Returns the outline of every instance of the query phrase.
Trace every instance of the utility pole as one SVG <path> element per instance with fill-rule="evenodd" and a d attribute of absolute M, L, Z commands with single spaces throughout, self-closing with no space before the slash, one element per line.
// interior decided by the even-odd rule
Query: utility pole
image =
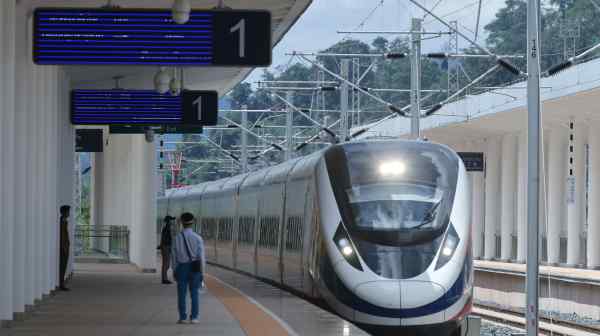
<path fill-rule="evenodd" d="M 527 212 L 528 226 L 527 233 L 526 292 L 526 317 L 527 323 L 526 330 L 528 336 L 537 336 L 539 327 L 538 319 L 539 289 L 539 217 L 540 171 L 540 136 L 541 128 L 540 97 L 540 35 L 539 31 L 540 19 L 540 5 L 539 0 L 528 0 L 527 5 L 527 97 L 528 119 L 528 173 L 527 196 Z"/>
<path fill-rule="evenodd" d="M 421 61 L 421 28 L 422 20 L 419 18 L 412 18 L 411 35 L 411 108 L 410 106 L 411 114 L 411 138 L 416 139 L 420 138 L 420 116 L 421 112 L 420 105 L 420 91 L 421 87 L 420 83 Z"/>
<path fill-rule="evenodd" d="M 241 135 L 241 163 L 242 173 L 248 172 L 248 135 L 246 131 L 242 130 Z M 247 105 L 243 105 L 241 115 L 241 124 L 244 129 L 248 129 L 248 116 Z"/>
<path fill-rule="evenodd" d="M 352 105 L 351 112 L 352 110 L 351 124 L 351 128 L 354 127 L 360 126 L 361 121 L 360 118 L 360 110 L 361 106 L 360 99 L 361 93 L 356 90 L 352 90 L 352 100 L 351 98 Z M 356 85 L 360 85 L 361 75 L 360 58 L 356 57 L 352 59 L 352 82 Z"/>
<path fill-rule="evenodd" d="M 345 58 L 341 60 L 341 69 L 340 76 L 345 79 L 340 85 L 340 104 L 341 116 L 340 114 L 341 122 L 341 130 L 340 135 L 342 143 L 343 142 L 347 141 L 348 137 L 349 129 L 348 118 L 349 88 L 348 83 L 349 77 L 349 73 L 350 59 Z"/>
<path fill-rule="evenodd" d="M 294 129 L 293 128 L 293 116 L 294 110 L 289 106 L 287 106 L 286 111 L 286 139 L 287 149 L 284 154 L 285 161 L 292 159 L 292 154 L 294 150 L 293 133 Z M 286 91 L 286 100 L 292 104 L 294 96 L 292 91 Z"/>

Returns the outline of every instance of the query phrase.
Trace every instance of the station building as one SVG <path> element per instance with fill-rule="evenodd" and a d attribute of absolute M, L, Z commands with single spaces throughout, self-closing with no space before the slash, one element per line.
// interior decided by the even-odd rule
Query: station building
<path fill-rule="evenodd" d="M 541 87 L 543 136 L 541 183 L 540 218 L 540 241 L 542 261 L 551 265 L 594 268 L 600 267 L 600 136 L 598 129 L 600 118 L 596 112 L 600 95 L 600 59 L 595 59 L 578 65 L 550 77 L 542 78 Z M 526 262 L 527 222 L 527 139 L 526 82 L 518 82 L 505 88 L 490 90 L 482 94 L 472 95 L 446 105 L 435 115 L 421 121 L 423 136 L 431 141 L 442 143 L 462 152 L 483 152 L 485 159 L 485 172 L 470 172 L 472 200 L 473 246 L 475 258 L 520 263 Z M 395 119 L 372 128 L 366 136 L 408 136 L 410 123 L 404 119 Z"/>
<path fill-rule="evenodd" d="M 115 76 L 121 77 L 120 87 L 134 89 L 154 89 L 153 78 L 158 70 L 157 66 L 41 66 L 33 64 L 32 49 L 32 12 L 37 7 L 86 7 L 99 8 L 107 5 L 107 1 L 93 0 L 76 1 L 54 0 L 1 0 L 0 5 L 0 168 L 0 315 L 0 321 L 9 321 L 30 310 L 58 286 L 59 210 L 60 205 L 73 205 L 75 194 L 75 129 L 70 122 L 70 90 L 75 89 L 110 89 L 115 87 Z M 156 213 L 157 169 L 156 145 L 145 141 L 144 135 L 110 135 L 105 129 L 104 152 L 93 155 L 91 166 L 93 198 L 92 225 L 111 225 L 126 226 L 130 232 L 130 261 L 140 270 L 151 272 L 156 271 Z M 272 42 L 278 43 L 310 4 L 311 0 L 229 0 L 224 3 L 234 9 L 263 9 L 272 13 Z M 216 90 L 223 95 L 250 73 L 251 68 L 227 67 L 185 68 L 186 89 Z M 173 0 L 124 0 L 111 3 L 128 8 L 171 8 Z M 218 1 L 198 0 L 192 2 L 195 9 L 210 9 L 218 5 Z M 71 218 L 70 234 L 74 234 L 75 218 Z M 74 236 L 70 247 L 74 248 Z"/>

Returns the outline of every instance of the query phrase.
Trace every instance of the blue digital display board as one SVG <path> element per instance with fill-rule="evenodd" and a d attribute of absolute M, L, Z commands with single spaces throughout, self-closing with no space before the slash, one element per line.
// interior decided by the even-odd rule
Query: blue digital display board
<path fill-rule="evenodd" d="M 35 64 L 46 65 L 165 65 L 188 66 L 268 66 L 271 62 L 271 14 L 266 11 L 216 10 L 191 11 L 190 20 L 185 24 L 178 24 L 173 21 L 170 10 L 96 9 L 64 9 L 37 8 L 34 13 L 34 38 L 33 56 Z"/>
<path fill-rule="evenodd" d="M 160 94 L 152 90 L 119 90 L 72 90 L 71 95 L 71 122 L 75 125 L 187 125 L 191 126 L 212 125 L 216 124 L 218 109 L 218 97 L 216 91 L 184 91 L 178 96 L 172 96 L 168 94 Z"/>

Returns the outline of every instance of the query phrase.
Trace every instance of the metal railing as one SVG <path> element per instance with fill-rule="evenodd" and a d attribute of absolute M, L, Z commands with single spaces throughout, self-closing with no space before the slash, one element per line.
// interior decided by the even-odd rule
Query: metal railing
<path fill-rule="evenodd" d="M 78 225 L 75 230 L 75 247 L 74 252 L 76 257 L 93 257 L 124 260 L 128 262 L 130 260 L 129 251 L 129 229 L 125 226 L 86 226 Z"/>

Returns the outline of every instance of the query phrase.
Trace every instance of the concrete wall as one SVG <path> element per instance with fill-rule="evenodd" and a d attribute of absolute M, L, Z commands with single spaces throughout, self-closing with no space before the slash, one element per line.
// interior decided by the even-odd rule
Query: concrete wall
<path fill-rule="evenodd" d="M 106 137 L 104 152 L 94 154 L 92 165 L 93 183 L 92 189 L 93 199 L 93 225 L 109 225 L 127 226 L 130 231 L 130 260 L 141 269 L 147 271 L 154 271 L 156 267 L 156 248 L 157 244 L 154 225 L 156 214 L 156 170 L 157 164 L 155 143 L 147 143 L 143 135 L 121 135 L 111 134 Z M 104 239 L 96 242 L 96 248 L 103 251 L 108 251 L 108 241 Z"/>

